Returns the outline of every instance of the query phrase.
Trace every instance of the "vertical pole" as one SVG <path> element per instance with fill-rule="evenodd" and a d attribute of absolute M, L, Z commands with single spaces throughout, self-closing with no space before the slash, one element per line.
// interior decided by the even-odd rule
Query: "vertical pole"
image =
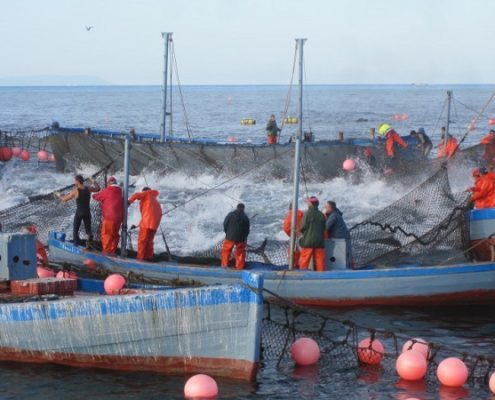
<path fill-rule="evenodd" d="M 162 32 L 162 36 L 164 39 L 164 62 L 163 85 L 163 114 L 161 134 L 161 141 L 164 142 L 166 141 L 166 127 L 167 105 L 167 90 L 168 68 L 169 48 L 172 35 L 172 32 Z"/>
<path fill-rule="evenodd" d="M 300 149 L 303 130 L 303 46 L 306 39 L 296 39 L 296 43 L 299 59 L 299 121 L 295 144 L 294 168 L 293 185 L 292 211 L 291 226 L 290 246 L 289 269 L 294 269 L 294 254 L 296 247 L 297 221 L 298 199 L 299 195 L 300 161 Z"/>
<path fill-rule="evenodd" d="M 447 91 L 448 102 L 447 107 L 447 119 L 445 129 L 445 135 L 444 142 L 445 150 L 447 147 L 449 133 L 449 129 L 451 113 L 452 92 L 452 91 L 448 90 L 450 91 Z M 446 157 L 448 157 L 448 154 L 446 154 Z"/>
<path fill-rule="evenodd" d="M 126 256 L 127 244 L 127 237 L 128 231 L 127 232 L 128 223 L 127 225 L 128 215 L 129 180 L 130 160 L 130 150 L 131 146 L 130 141 L 131 140 L 130 135 L 126 135 L 125 139 L 124 160 L 124 179 L 123 198 L 124 212 L 122 228 L 121 243 L 121 256 L 124 257 Z"/>

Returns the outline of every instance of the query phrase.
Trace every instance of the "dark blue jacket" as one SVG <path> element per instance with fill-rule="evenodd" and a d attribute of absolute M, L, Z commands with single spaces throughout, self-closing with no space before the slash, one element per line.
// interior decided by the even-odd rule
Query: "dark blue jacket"
<path fill-rule="evenodd" d="M 337 208 L 329 215 L 326 221 L 325 227 L 328 232 L 329 230 L 329 239 L 350 239 L 350 235 L 347 227 L 344 221 L 342 216 L 342 212 Z"/>
<path fill-rule="evenodd" d="M 245 213 L 239 210 L 234 210 L 228 214 L 225 218 L 223 226 L 226 234 L 226 239 L 237 243 L 246 241 L 250 231 L 250 224 L 249 219 Z"/>

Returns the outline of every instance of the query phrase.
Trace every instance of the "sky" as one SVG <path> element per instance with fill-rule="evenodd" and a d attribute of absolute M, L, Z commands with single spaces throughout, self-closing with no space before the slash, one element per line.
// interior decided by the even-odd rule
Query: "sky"
<path fill-rule="evenodd" d="M 180 77 L 183 84 L 287 84 L 290 78 L 294 52 L 294 37 L 308 38 L 304 48 L 308 84 L 491 83 L 495 82 L 495 45 L 490 42 L 495 36 L 495 0 L 211 0 L 0 0 L 0 82 L 37 76 L 50 77 L 95 77 L 111 84 L 148 85 L 162 83 L 163 49 L 162 31 L 172 31 Z M 88 32 L 84 26 L 95 26 Z"/>

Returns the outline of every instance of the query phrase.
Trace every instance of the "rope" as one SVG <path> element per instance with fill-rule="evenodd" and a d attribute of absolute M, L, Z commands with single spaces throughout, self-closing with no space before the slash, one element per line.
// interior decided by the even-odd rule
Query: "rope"
<path fill-rule="evenodd" d="M 290 80 L 288 92 L 284 108 L 282 121 L 280 129 L 279 137 L 279 141 L 280 140 L 283 129 L 285 125 L 285 119 L 286 119 L 288 115 L 288 111 L 290 104 L 293 85 L 293 81 L 295 73 L 296 64 L 297 58 L 297 44 L 295 47 L 294 54 L 292 70 L 291 78 Z"/>
<path fill-rule="evenodd" d="M 192 133 L 190 127 L 189 120 L 186 108 L 182 91 L 182 87 L 179 75 L 176 57 L 175 50 L 174 42 L 172 40 L 171 45 L 171 49 L 173 64 L 172 68 L 174 69 L 176 77 L 178 88 L 180 98 L 183 112 L 184 114 L 184 118 L 187 132 L 189 139 L 192 139 Z"/>

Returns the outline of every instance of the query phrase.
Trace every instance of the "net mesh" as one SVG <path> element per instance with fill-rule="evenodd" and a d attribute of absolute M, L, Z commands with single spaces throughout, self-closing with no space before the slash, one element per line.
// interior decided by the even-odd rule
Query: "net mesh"
<path fill-rule="evenodd" d="M 280 367 L 293 364 L 291 357 L 291 347 L 295 340 L 302 337 L 309 337 L 316 341 L 320 348 L 321 356 L 318 364 L 337 372 L 358 369 L 358 373 L 372 379 L 374 374 L 395 376 L 395 364 L 397 357 L 401 354 L 403 345 L 411 339 L 410 346 L 416 345 L 417 341 L 403 334 L 362 326 L 351 321 L 327 316 L 317 311 L 297 305 L 281 298 L 275 294 L 265 290 L 270 297 L 265 298 L 265 313 L 263 321 L 262 350 L 264 363 L 275 363 Z M 442 360 L 449 357 L 456 357 L 465 362 L 469 372 L 469 382 L 473 384 L 486 383 L 495 364 L 495 355 L 490 353 L 476 354 L 458 347 L 454 348 L 428 341 L 428 350 L 426 383 L 433 386 L 437 385 L 436 370 Z M 383 352 L 375 351 L 373 341 L 379 341 L 384 347 Z M 379 363 L 372 365 L 371 361 L 381 359 Z M 360 342 L 364 339 L 370 339 L 369 344 Z"/>

